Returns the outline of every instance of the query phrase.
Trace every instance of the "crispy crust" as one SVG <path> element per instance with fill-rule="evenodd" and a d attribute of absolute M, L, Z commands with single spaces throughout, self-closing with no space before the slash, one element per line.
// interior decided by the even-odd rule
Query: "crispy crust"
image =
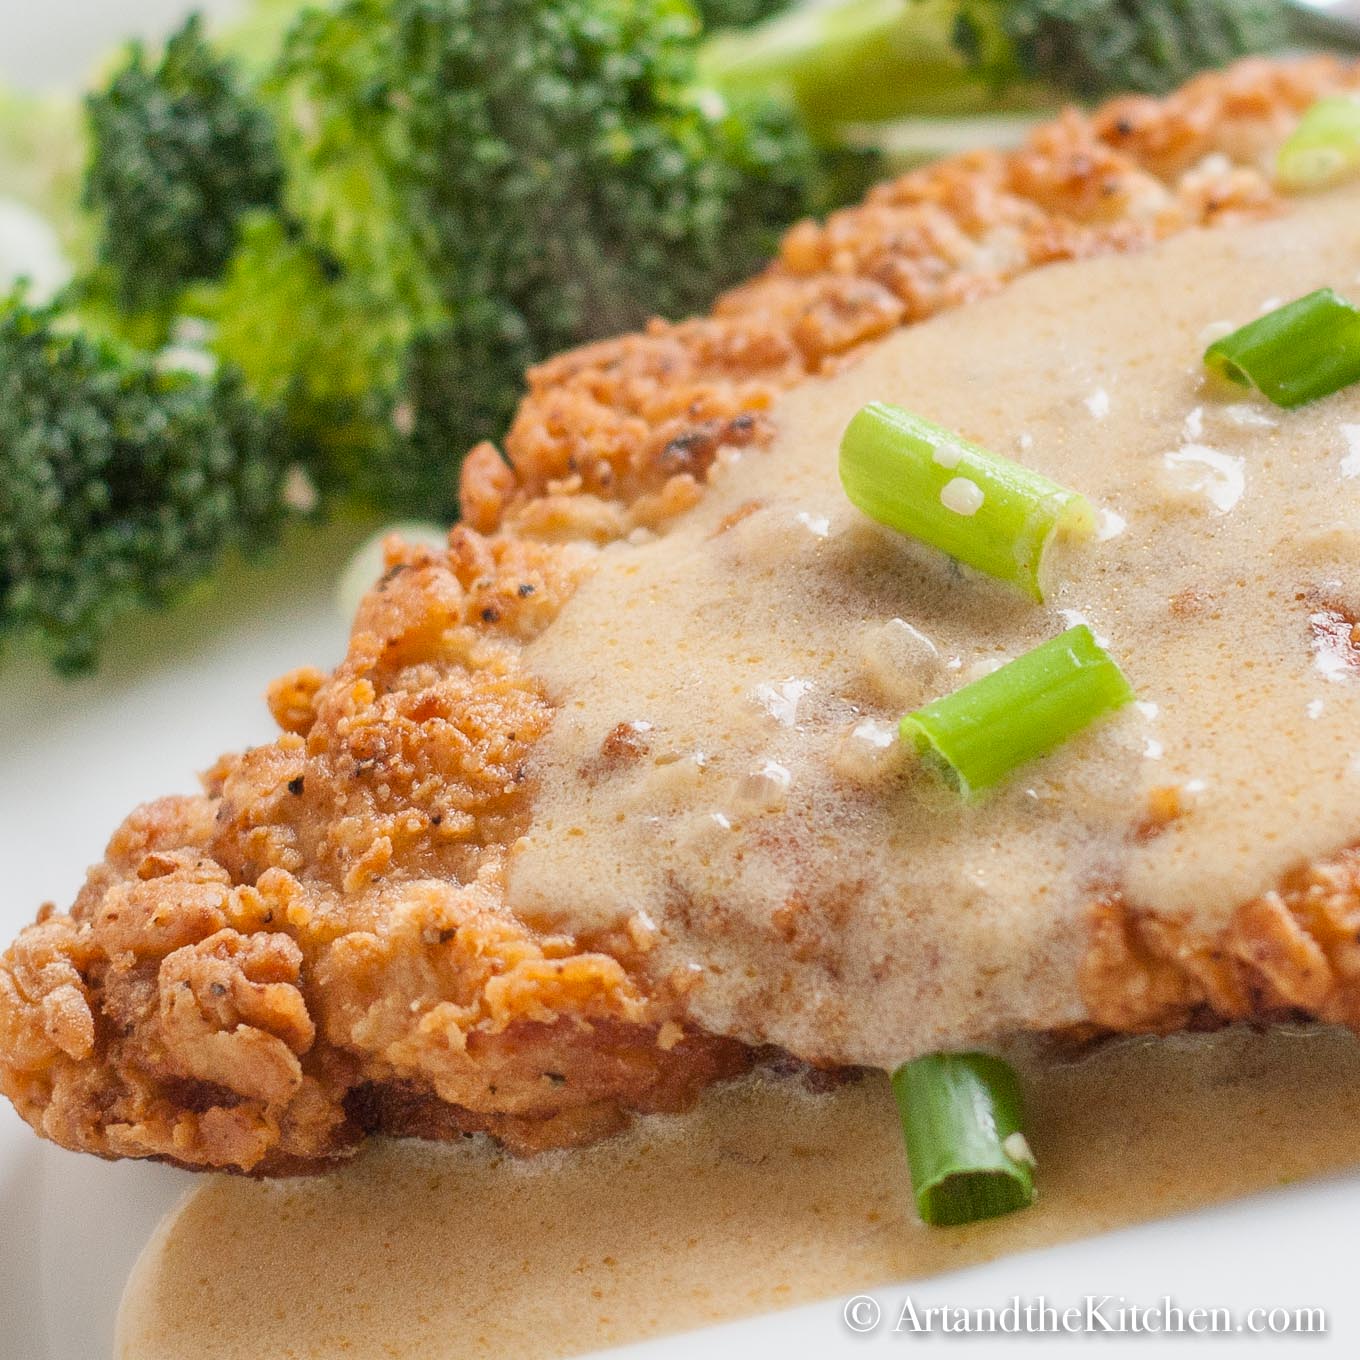
<path fill-rule="evenodd" d="M 1315 1018 L 1360 1029 L 1360 848 L 1352 846 L 1330 860 L 1297 868 L 1277 888 L 1237 908 L 1225 930 L 1209 936 L 1167 917 L 1134 911 L 1119 897 L 1099 904 L 1093 912 L 1092 941 L 1082 975 L 1082 993 L 1095 1024 L 1117 1031 L 1163 1033 L 1224 1020 Z"/>
<path fill-rule="evenodd" d="M 1009 277 L 1051 261 L 1138 248 L 1176 231 L 1278 211 L 1262 159 L 1299 112 L 1323 91 L 1360 85 L 1360 75 L 1327 60 L 1288 65 L 1255 62 L 1197 81 L 1169 100 L 1122 99 L 1089 118 L 1070 112 L 1015 153 L 966 155 L 877 188 L 864 205 L 790 231 L 777 262 L 721 301 L 711 316 L 588 347 L 540 366 L 507 441 L 508 463 L 485 444 L 463 466 L 464 518 L 443 554 L 390 543 L 385 575 L 363 604 L 344 663 L 331 675 L 296 671 L 269 693 L 282 736 L 211 770 L 202 796 L 154 802 L 128 818 L 68 914 L 46 909 L 0 960 L 0 1088 L 38 1131 L 70 1148 L 263 1173 L 288 1171 L 341 1155 L 372 1130 L 441 1138 L 486 1131 L 523 1150 L 575 1144 L 608 1134 L 633 1111 L 683 1108 L 703 1086 L 770 1056 L 686 1027 L 680 986 L 645 981 L 646 931 L 566 939 L 504 907 L 504 856 L 530 815 L 524 761 L 553 714 L 520 656 L 589 569 L 592 547 L 692 506 L 718 447 L 768 438 L 768 412 L 780 391 L 840 364 L 887 331 L 1000 288 Z M 1349 852 L 1241 908 L 1221 939 L 1206 940 L 1112 900 L 1097 906 L 1083 987 L 1094 1021 L 1109 1028 L 1164 1030 L 1204 1019 L 1299 1011 L 1351 1023 L 1360 958 L 1360 855 Z"/>
<path fill-rule="evenodd" d="M 465 521 L 483 533 L 503 526 L 538 536 L 570 531 L 609 536 L 657 514 L 654 499 L 665 487 L 700 479 L 719 446 L 768 437 L 766 415 L 780 390 L 845 363 L 855 350 L 896 328 L 996 291 L 1019 273 L 1056 261 L 1137 249 L 1187 228 L 1263 216 L 1280 208 L 1268 172 L 1269 156 L 1302 111 L 1324 91 L 1360 85 L 1355 70 L 1324 59 L 1286 64 L 1252 61 L 1194 81 L 1163 102 L 1139 96 L 1117 99 L 1088 118 L 1073 111 L 1039 130 L 1016 153 L 972 152 L 876 187 L 864 202 L 821 223 L 802 222 L 787 234 L 777 260 L 753 281 L 721 298 L 711 316 L 674 324 L 656 321 L 645 331 L 561 355 L 529 373 L 530 389 L 507 438 L 508 468 L 489 444 L 475 450 L 463 468 Z"/>

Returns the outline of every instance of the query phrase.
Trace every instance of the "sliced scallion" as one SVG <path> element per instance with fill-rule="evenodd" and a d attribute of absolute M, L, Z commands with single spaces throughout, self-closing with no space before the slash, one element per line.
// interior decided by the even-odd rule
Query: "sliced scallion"
<path fill-rule="evenodd" d="M 1277 180 L 1286 190 L 1314 190 L 1332 186 L 1353 175 L 1360 174 L 1360 97 L 1341 95 L 1323 98 L 1309 108 L 1278 154 L 1276 169 Z"/>
<path fill-rule="evenodd" d="M 938 764 L 966 797 L 995 785 L 1021 765 L 1046 754 L 1091 723 L 1134 699 L 1134 692 L 1114 659 L 1098 644 L 1087 625 L 1078 625 L 978 680 L 902 718 L 900 734 L 918 753 Z"/>
<path fill-rule="evenodd" d="M 1208 346 L 1203 362 L 1213 372 L 1239 385 L 1255 387 L 1273 403 L 1287 409 L 1322 398 L 1360 381 L 1360 310 L 1330 288 L 1323 288 L 1272 311 Z"/>
<path fill-rule="evenodd" d="M 986 574 L 1016 586 L 1038 601 L 1045 598 L 1041 567 L 1045 551 L 1056 534 L 1080 538 L 1092 534 L 1096 517 L 1085 498 L 1031 469 L 989 451 L 910 412 L 884 403 L 872 403 L 856 413 L 842 438 L 839 475 L 850 501 L 876 521 L 925 543 Z"/>
<path fill-rule="evenodd" d="M 1033 1158 L 1023 1135 L 1020 1083 L 1013 1069 L 1001 1059 L 978 1053 L 928 1055 L 899 1067 L 891 1080 L 905 1139 L 916 1203 L 923 1222 L 933 1226 L 955 1226 L 1001 1215 L 1027 1207 L 1035 1198 Z"/>

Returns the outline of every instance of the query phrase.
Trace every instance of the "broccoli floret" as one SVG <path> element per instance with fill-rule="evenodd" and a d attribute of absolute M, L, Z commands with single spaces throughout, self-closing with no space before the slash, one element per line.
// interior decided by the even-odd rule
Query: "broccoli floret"
<path fill-rule="evenodd" d="M 284 450 L 276 430 L 229 374 L 214 378 L 160 371 L 146 360 L 66 327 L 57 311 L 12 300 L 0 307 L 0 638 L 31 637 L 68 673 L 87 669 L 112 624 L 130 609 L 163 606 L 216 565 L 230 547 L 253 548 L 273 537 L 283 515 Z"/>
<path fill-rule="evenodd" d="M 362 276 L 348 272 L 276 218 L 260 214 L 243 224 L 241 245 L 220 288 L 204 295 L 206 314 L 215 327 L 215 353 L 242 373 L 251 392 L 269 408 L 280 412 L 288 438 L 318 489 L 328 497 L 388 511 L 413 508 L 452 517 L 461 449 L 440 422 L 467 420 L 460 403 L 480 358 L 449 328 L 416 329 L 407 313 L 366 289 Z"/>
<path fill-rule="evenodd" d="M 767 258 L 785 225 L 818 204 L 823 165 L 790 108 L 768 98 L 722 100 L 695 85 L 698 20 L 686 0 L 346 0 L 334 9 L 305 12 L 289 40 L 275 80 L 287 173 L 284 205 L 316 249 L 337 262 L 390 333 L 394 313 L 412 328 L 389 394 L 407 447 L 385 501 L 398 509 L 430 513 L 451 510 L 450 501 L 417 503 L 433 485 L 449 485 L 452 463 L 479 439 L 502 435 L 523 386 L 524 368 L 561 348 L 637 326 L 650 315 L 690 313 Z"/>
<path fill-rule="evenodd" d="M 1197 71 L 1282 45 L 1291 36 L 1293 8 L 1286 0 L 981 0 L 832 0 L 825 4 L 791 10 L 745 32 L 718 35 L 703 54 L 704 73 L 722 89 L 747 92 L 778 89 L 792 95 L 808 121 L 826 137 L 845 124 L 912 117 L 1031 108 L 1065 98 L 1094 98 L 1120 91 L 1167 92 Z"/>
<path fill-rule="evenodd" d="M 141 45 L 132 45 L 126 62 L 106 87 L 86 100 L 90 151 L 83 198 L 97 225 L 96 255 L 109 277 L 118 304 L 134 311 L 165 310 L 187 283 L 218 277 L 235 247 L 238 221 L 248 210 L 277 202 L 282 174 L 275 133 L 268 114 L 247 91 L 233 64 L 217 56 L 204 36 L 200 19 L 194 15 L 169 41 L 158 64 L 152 64 Z"/>
<path fill-rule="evenodd" d="M 247 389 L 266 408 L 281 412 L 288 438 L 319 490 L 329 497 L 353 496 L 382 505 L 382 499 L 368 483 L 391 471 L 395 394 L 411 329 L 399 312 L 374 301 L 357 280 L 274 215 L 260 213 L 242 222 L 240 244 L 220 285 L 198 292 L 193 301 L 213 329 L 213 350 L 224 363 L 242 373 Z"/>
<path fill-rule="evenodd" d="M 1014 46 L 1016 73 L 1089 99 L 1124 90 L 1158 94 L 1170 91 L 1201 70 L 1222 66 L 1243 55 L 1280 47 L 1290 36 L 1289 6 L 1277 0 L 1035 0 L 999 5 L 992 0 L 972 22 L 979 25 L 999 21 L 1008 42 Z"/>
<path fill-rule="evenodd" d="M 481 337 L 464 335 L 451 325 L 417 329 L 406 312 L 365 289 L 362 276 L 345 271 L 277 219 L 263 214 L 244 223 L 241 246 L 221 287 L 207 296 L 207 316 L 216 324 L 215 352 L 242 372 L 252 393 L 282 415 L 291 444 L 324 495 L 386 510 L 413 510 L 451 517 L 456 501 L 460 448 L 456 429 L 472 419 L 467 410 L 469 395 L 475 400 L 482 357 L 474 347 Z"/>

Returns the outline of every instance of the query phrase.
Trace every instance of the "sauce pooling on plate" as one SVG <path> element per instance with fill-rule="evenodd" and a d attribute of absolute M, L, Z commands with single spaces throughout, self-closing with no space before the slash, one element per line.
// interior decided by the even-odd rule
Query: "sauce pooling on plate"
<path fill-rule="evenodd" d="M 203 1182 L 149 1246 L 125 1297 L 116 1360 L 250 1360 L 287 1356 L 297 1360 L 545 1360 L 935 1273 L 1189 1209 L 1356 1162 L 1354 1130 L 1360 1122 L 1360 1045 L 1349 1033 L 1229 1030 L 1212 1036 L 1120 1041 L 1072 1064 L 1015 1054 L 1027 1090 L 1028 1130 L 1043 1173 L 1039 1201 L 1024 1213 L 959 1229 L 927 1229 L 915 1218 L 893 1102 L 881 1077 L 819 1095 L 758 1077 L 711 1091 L 690 1115 L 644 1119 L 615 1141 L 519 1162 L 479 1141 L 455 1145 L 375 1144 L 336 1174 L 275 1183 L 223 1178 Z"/>
<path fill-rule="evenodd" d="M 1360 802 L 1360 678 L 1350 622 L 1360 611 L 1360 488 L 1352 474 L 1360 388 L 1288 413 L 1205 375 L 1207 338 L 1255 318 L 1266 304 L 1329 284 L 1353 293 L 1360 262 L 1360 193 L 1348 191 L 1296 206 L 1281 220 L 1185 235 L 1144 253 L 1042 269 L 992 297 L 891 336 L 838 375 L 807 383 L 780 400 L 773 446 L 721 457 L 703 502 L 654 541 L 615 544 L 527 658 L 560 711 L 532 763 L 539 789 L 532 822 L 510 861 L 509 905 L 529 920 L 590 938 L 626 925 L 655 977 L 675 982 L 698 1025 L 826 1061 L 890 1068 L 914 1055 L 1083 1019 L 1078 977 L 1091 903 L 1107 892 L 1209 931 L 1297 866 L 1355 840 Z M 850 416 L 870 401 L 889 401 L 1041 471 L 1098 508 L 1099 533 L 1060 564 L 1057 587 L 1042 606 L 868 520 L 848 503 L 837 479 L 837 445 Z M 1118 660 L 1141 700 L 967 806 L 905 756 L 893 729 L 905 714 L 1084 620 Z"/>

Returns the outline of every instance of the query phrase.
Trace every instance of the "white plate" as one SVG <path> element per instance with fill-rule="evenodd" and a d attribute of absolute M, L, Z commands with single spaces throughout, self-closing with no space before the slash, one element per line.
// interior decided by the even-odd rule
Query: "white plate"
<path fill-rule="evenodd" d="M 194 789 L 194 775 L 221 752 L 270 738 L 274 728 L 261 696 L 269 678 L 305 661 L 333 665 L 342 654 L 346 629 L 335 603 L 334 578 L 362 532 L 344 527 L 297 536 L 265 569 L 235 571 L 192 609 L 167 618 L 138 620 L 124 629 L 97 678 L 61 683 L 37 662 L 7 660 L 0 671 L 0 859 L 4 874 L 0 934 L 7 942 L 44 900 L 70 903 L 86 866 L 102 857 L 103 842 L 132 806 L 153 796 Z M 101 1360 L 109 1354 L 113 1317 L 124 1278 L 155 1224 L 192 1178 L 165 1168 L 99 1162 L 42 1145 L 0 1099 L 0 1360 Z"/>
<path fill-rule="evenodd" d="M 213 16 L 227 16 L 239 8 L 243 0 L 42 0 L 41 5 L 24 0 L 0 0 L 0 79 L 13 87 L 40 88 L 81 83 L 86 73 L 124 39 L 134 36 L 156 37 L 168 31 L 188 12 L 194 9 Z"/>
<path fill-rule="evenodd" d="M 188 613 L 126 627 L 99 678 L 67 686 L 36 664 L 10 662 L 0 669 L 0 935 L 8 939 L 45 899 L 70 902 L 84 865 L 100 858 L 104 838 L 138 800 L 192 787 L 193 773 L 224 751 L 270 736 L 272 728 L 260 697 L 267 680 L 296 663 L 331 664 L 340 654 L 346 629 L 333 604 L 332 578 L 356 536 L 343 528 L 295 540 L 269 569 L 239 572 Z M 616 1352 L 654 1360 L 705 1353 L 712 1357 L 870 1355 L 912 1339 L 891 1329 L 907 1292 L 916 1305 L 1004 1305 L 1013 1294 L 1068 1305 L 1091 1293 L 1152 1305 L 1168 1294 L 1182 1307 L 1318 1306 L 1329 1312 L 1326 1337 L 1124 1338 L 1142 1354 L 1245 1353 L 1275 1356 L 1360 1353 L 1360 1316 L 1354 1262 L 1360 1231 L 1360 1175 L 1347 1175 L 1207 1211 L 877 1294 L 885 1320 L 867 1337 L 848 1330 L 838 1301 Z M 0 1101 L 0 1360 L 103 1360 L 110 1355 L 113 1321 L 124 1280 L 156 1222 L 184 1191 L 190 1177 L 162 1167 L 97 1162 L 42 1145 Z M 117 34 L 154 31 L 182 13 L 184 0 L 48 0 L 43 6 L 0 0 L 0 78 L 34 84 L 78 77 Z M 1108 1354 L 1108 1338 L 973 1338 L 970 1354 L 1056 1351 L 1063 1355 Z M 217 0 L 204 7 L 224 12 L 233 0 Z"/>

